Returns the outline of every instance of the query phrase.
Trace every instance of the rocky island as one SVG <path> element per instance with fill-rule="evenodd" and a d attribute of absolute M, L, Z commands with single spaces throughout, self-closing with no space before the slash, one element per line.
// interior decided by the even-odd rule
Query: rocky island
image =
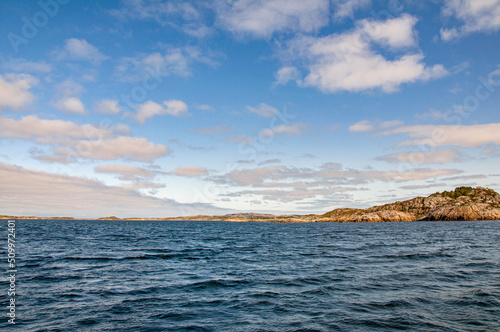
<path fill-rule="evenodd" d="M 198 221 L 252 222 L 298 223 L 303 222 L 393 222 L 416 221 L 454 221 L 477 220 L 500 220 L 500 195 L 492 189 L 481 187 L 459 187 L 452 191 L 437 192 L 427 197 L 417 197 L 412 199 L 363 209 L 351 208 L 339 208 L 321 215 L 282 215 L 278 216 L 270 214 L 248 213 L 239 213 L 215 216 L 205 215 L 159 218 L 119 218 L 114 216 L 99 218 L 97 220 L 109 221 L 114 220 L 162 220 L 181 221 L 185 220 Z M 44 218 L 34 217 L 20 217 L 0 215 L 0 219 L 75 219 L 71 217 Z"/>

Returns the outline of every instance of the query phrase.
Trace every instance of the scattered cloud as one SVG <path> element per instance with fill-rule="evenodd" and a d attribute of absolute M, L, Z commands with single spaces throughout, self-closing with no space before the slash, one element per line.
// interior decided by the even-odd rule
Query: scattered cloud
<path fill-rule="evenodd" d="M 480 125 L 423 125 L 405 126 L 381 132 L 380 135 L 386 135 L 403 134 L 412 139 L 402 142 L 397 146 L 411 146 L 426 145 L 434 147 L 441 146 L 457 146 L 470 148 L 474 148 L 491 143 L 496 144 L 500 144 L 500 122 Z"/>
<path fill-rule="evenodd" d="M 369 19 L 358 21 L 355 28 L 344 33 L 327 35 L 323 37 L 299 36 L 289 41 L 284 51 L 285 57 L 289 59 L 294 59 L 303 66 L 309 72 L 303 80 L 296 80 L 300 86 L 315 87 L 326 93 L 332 93 L 340 91 L 348 91 L 355 92 L 379 88 L 386 92 L 394 92 L 403 84 L 429 80 L 442 77 L 448 73 L 441 64 L 428 67 L 423 63 L 424 55 L 418 51 L 406 51 L 408 49 L 416 47 L 416 34 L 414 29 L 417 19 L 411 15 L 405 14 L 400 17 L 389 19 L 385 21 L 377 21 Z M 406 54 L 396 56 L 390 60 L 376 50 L 381 47 L 389 51 L 406 52 Z"/>
<path fill-rule="evenodd" d="M 443 15 L 447 17 L 454 17 L 464 24 L 457 27 L 447 28 L 442 28 L 440 31 L 441 39 L 445 41 L 449 41 L 477 32 L 491 32 L 500 30 L 500 0 L 484 0 L 480 1 L 476 0 L 446 0 L 445 6 L 443 8 Z"/>
<path fill-rule="evenodd" d="M 84 89 L 81 84 L 70 79 L 68 79 L 56 85 L 56 94 L 55 101 L 52 102 L 52 104 L 55 108 L 64 113 L 73 114 L 86 114 L 87 112 L 86 108 L 81 100 L 80 96 Z"/>
<path fill-rule="evenodd" d="M 269 159 L 264 161 L 263 161 L 258 164 L 258 166 L 262 166 L 272 164 L 279 164 L 283 162 L 279 159 Z"/>
<path fill-rule="evenodd" d="M 10 74 L 0 75 L 0 111 L 4 109 L 21 110 L 27 108 L 33 102 L 35 98 L 34 94 L 29 90 L 38 84 L 38 80 L 34 77 L 27 74 L 14 74 Z"/>
<path fill-rule="evenodd" d="M 329 0 L 311 0 L 307 1 L 297 0 L 237 0 L 221 4 L 217 11 L 217 16 L 218 24 L 229 31 L 241 35 L 247 35 L 259 38 L 270 38 L 274 33 L 287 32 L 314 32 L 325 26 L 329 23 Z"/>
<path fill-rule="evenodd" d="M 152 20 L 162 26 L 171 26 L 191 36 L 198 37 L 204 37 L 210 34 L 212 30 L 208 25 L 207 20 L 203 14 L 204 2 L 195 3 L 202 8 L 196 8 L 194 4 L 188 2 L 176 1 L 162 2 L 158 0 L 142 0 L 138 1 L 132 0 L 127 0 L 123 2 L 123 7 L 119 9 L 113 9 L 108 12 L 114 16 L 122 20 L 134 19 L 135 20 Z"/>
<path fill-rule="evenodd" d="M 2 63 L 1 67 L 9 71 L 22 72 L 24 73 L 29 72 L 50 73 L 53 69 L 53 66 L 44 62 L 37 62 L 29 61 L 25 59 L 21 58 L 14 58 Z"/>
<path fill-rule="evenodd" d="M 284 85 L 291 81 L 299 81 L 301 77 L 300 71 L 295 67 L 293 66 L 285 66 L 281 68 L 275 73 L 276 85 Z"/>
<path fill-rule="evenodd" d="M 436 177 L 461 173 L 459 170 L 447 169 L 435 169 L 421 168 L 402 171 L 397 171 L 393 170 L 387 171 L 344 169 L 338 164 L 326 164 L 318 169 L 289 167 L 280 165 L 275 166 L 261 167 L 250 169 L 240 169 L 232 171 L 222 176 L 211 177 L 214 182 L 225 184 L 231 184 L 237 186 L 245 186 L 274 188 L 310 188 L 326 186 L 333 186 L 351 184 L 360 184 L 374 181 L 391 182 L 400 182 L 416 180 L 423 180 Z"/>
<path fill-rule="evenodd" d="M 403 186 L 399 187 L 402 189 L 409 190 L 414 190 L 425 189 L 429 188 L 436 187 L 442 188 L 447 186 L 447 184 L 443 182 L 438 182 L 434 183 L 429 183 L 422 185 L 411 185 Z"/>
<path fill-rule="evenodd" d="M 59 100 L 54 103 L 54 107 L 62 112 L 70 114 L 86 114 L 87 112 L 83 103 L 78 97 L 63 97 L 63 98 Z"/>
<path fill-rule="evenodd" d="M 260 131 L 259 136 L 266 139 L 271 138 L 275 135 L 278 134 L 287 134 L 291 136 L 294 135 L 300 135 L 306 126 L 302 123 L 292 123 L 294 124 L 287 125 L 283 124 L 275 126 L 271 128 L 267 128 Z"/>
<path fill-rule="evenodd" d="M 122 125 L 109 128 L 101 128 L 90 124 L 80 125 L 70 121 L 41 119 L 35 116 L 26 116 L 19 120 L 0 118 L 0 137 L 33 140 L 38 143 L 52 146 L 54 154 L 43 157 L 52 161 L 61 160 L 74 160 L 78 158 L 102 160 L 111 160 L 122 159 L 148 162 L 168 153 L 168 147 L 150 142 L 144 138 L 125 136 L 118 135 L 129 129 Z"/>
<path fill-rule="evenodd" d="M 369 132 L 373 130 L 374 130 L 374 126 L 371 122 L 367 120 L 363 120 L 363 121 L 358 122 L 350 126 L 349 129 L 350 132 Z"/>
<path fill-rule="evenodd" d="M 122 110 L 118 102 L 118 101 L 111 99 L 104 99 L 106 100 L 101 100 L 96 103 L 95 108 L 96 111 L 103 114 L 116 115 L 122 112 Z"/>
<path fill-rule="evenodd" d="M 125 136 L 119 136 L 117 137 L 94 141 L 77 141 L 71 142 L 64 148 L 56 148 L 56 155 L 67 155 L 76 158 L 80 157 L 85 159 L 106 160 L 114 160 L 121 159 L 145 162 L 149 162 L 168 153 L 168 149 L 165 145 L 151 143 L 145 138 Z"/>
<path fill-rule="evenodd" d="M 350 126 L 349 127 L 349 131 L 352 132 L 371 132 L 377 130 L 385 129 L 402 126 L 404 122 L 399 120 L 381 121 L 374 121 L 365 120 L 358 122 Z"/>
<path fill-rule="evenodd" d="M 24 168 L 0 162 L 0 178 L 2 178 L 2 185 L 0 189 L 0 203 L 3 213 L 15 215 L 58 216 L 65 215 L 83 218 L 88 217 L 99 217 L 113 215 L 124 217 L 160 217 L 186 215 L 193 215 L 202 213 L 211 214 L 220 214 L 224 211 L 207 204 L 182 204 L 170 199 L 162 199 L 144 195 L 131 188 L 105 185 L 98 181 L 79 177 L 62 175 Z"/>
<path fill-rule="evenodd" d="M 391 163 L 398 163 L 421 164 L 433 164 L 431 163 L 441 164 L 453 162 L 458 162 L 463 161 L 463 157 L 461 153 L 456 150 L 452 149 L 448 149 L 444 150 L 418 151 L 397 153 L 385 155 L 375 159 L 385 161 Z"/>
<path fill-rule="evenodd" d="M 381 129 L 385 129 L 394 127 L 398 127 L 404 125 L 404 122 L 399 120 L 391 120 L 389 121 L 384 121 L 378 124 L 378 127 Z"/>
<path fill-rule="evenodd" d="M 368 7 L 371 3 L 371 0 L 332 0 L 332 4 L 334 5 L 334 12 L 333 17 L 335 21 L 342 21 L 345 17 L 353 18 L 354 14 L 356 10 Z"/>
<path fill-rule="evenodd" d="M 188 106 L 183 102 L 179 100 L 168 100 L 163 102 L 163 105 L 157 103 L 152 101 L 148 101 L 142 104 L 136 106 L 137 111 L 136 119 L 139 123 L 144 124 L 148 118 L 150 118 L 156 115 L 166 115 L 178 116 L 188 114 Z"/>
<path fill-rule="evenodd" d="M 100 64 L 103 61 L 109 58 L 103 54 L 94 46 L 89 43 L 84 39 L 69 38 L 65 42 L 65 44 L 62 50 L 56 52 L 58 60 L 67 60 L 88 61 L 96 64 Z"/>
<path fill-rule="evenodd" d="M 445 176 L 460 174 L 460 170 L 446 169 L 438 169 L 420 168 L 402 171 L 391 170 L 387 171 L 345 169 L 338 163 L 327 163 L 316 169 L 290 167 L 281 165 L 261 167 L 250 169 L 238 169 L 221 176 L 213 176 L 209 179 L 219 184 L 231 185 L 237 187 L 250 187 L 255 189 L 235 191 L 224 196 L 231 197 L 238 197 L 246 195 L 262 195 L 265 201 L 269 200 L 300 203 L 301 200 L 306 201 L 334 197 L 341 192 L 361 190 L 360 185 L 375 182 L 405 182 L 409 181 L 434 179 Z"/>
<path fill-rule="evenodd" d="M 286 133 L 287 134 L 297 134 L 295 135 L 301 134 L 302 131 L 305 126 L 301 123 L 294 123 L 296 124 L 284 125 L 285 124 L 274 126 L 276 127 L 271 128 L 271 131 L 276 134 Z"/>
<path fill-rule="evenodd" d="M 144 80 L 145 77 L 149 77 L 151 81 L 161 82 L 163 77 L 171 75 L 175 75 L 183 77 L 187 77 L 193 75 L 192 68 L 195 63 L 202 63 L 213 67 L 218 65 L 218 59 L 222 54 L 207 51 L 203 51 L 198 47 L 193 46 L 177 47 L 166 46 L 163 53 L 157 52 L 149 54 L 140 54 L 135 57 L 124 57 L 119 60 L 114 73 L 115 77 L 125 81 L 137 81 Z"/>
<path fill-rule="evenodd" d="M 483 174 L 478 174 L 474 175 L 465 175 L 450 177 L 444 178 L 441 180 L 446 181 L 456 181 L 454 180 L 462 181 L 474 179 L 483 179 L 487 178 L 487 176 Z"/>
<path fill-rule="evenodd" d="M 105 138 L 111 137 L 113 133 L 111 129 L 106 129 L 100 128 L 94 125 L 87 124 L 83 125 L 79 125 L 74 122 L 57 119 L 56 120 L 42 119 L 34 115 L 22 117 L 20 120 L 5 118 L 0 118 L 0 137 L 24 139 L 45 138 L 50 137 L 54 141 L 60 138 L 67 137 L 77 139 L 81 139 L 94 137 Z"/>
<path fill-rule="evenodd" d="M 249 111 L 254 113 L 262 117 L 267 118 L 271 118 L 275 116 L 279 113 L 278 109 L 264 103 L 261 103 L 261 104 L 255 107 L 247 106 L 247 108 Z"/>
<path fill-rule="evenodd" d="M 424 120 L 431 119 L 435 119 L 442 120 L 447 118 L 447 115 L 441 111 L 433 109 L 430 109 L 430 110 L 424 113 L 418 114 L 415 115 L 416 118 Z"/>
<path fill-rule="evenodd" d="M 178 176 L 187 177 L 196 177 L 201 176 L 208 175 L 208 171 L 206 168 L 197 166 L 183 166 L 177 168 L 172 171 L 172 173 Z"/>
<path fill-rule="evenodd" d="M 155 176 L 155 173 L 147 169 L 140 167 L 128 165 L 120 164 L 118 165 L 100 165 L 95 168 L 96 172 L 101 173 L 116 174 L 127 177 L 138 177 L 151 178 Z"/>

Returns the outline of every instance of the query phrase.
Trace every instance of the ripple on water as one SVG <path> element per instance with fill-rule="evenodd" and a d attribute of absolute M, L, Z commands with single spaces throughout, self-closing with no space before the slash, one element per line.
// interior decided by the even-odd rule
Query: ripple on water
<path fill-rule="evenodd" d="M 455 223 L 451 222 L 433 223 L 338 224 L 320 223 L 283 225 L 279 224 L 203 222 L 129 222 L 55 221 L 19 221 L 16 225 L 19 230 L 19 296 L 18 317 L 23 331 L 135 331 L 318 331 L 337 330 L 376 331 L 399 330 L 432 331 L 500 331 L 500 283 L 497 278 L 500 273 L 498 237 L 500 222 Z M 0 292 L 0 301 L 8 298 Z M 7 326 L 1 321 L 0 330 Z"/>

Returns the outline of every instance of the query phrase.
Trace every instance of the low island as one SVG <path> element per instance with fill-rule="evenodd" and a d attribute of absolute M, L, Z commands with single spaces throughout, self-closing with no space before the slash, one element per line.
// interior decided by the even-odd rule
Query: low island
<path fill-rule="evenodd" d="M 412 199 L 363 209 L 351 208 L 339 208 L 321 215 L 279 215 L 252 213 L 241 213 L 213 216 L 205 215 L 159 218 L 119 218 L 115 216 L 99 218 L 97 220 L 109 221 L 122 220 L 133 220 L 210 221 L 241 222 L 264 222 L 287 223 L 314 222 L 394 222 L 417 221 L 455 221 L 478 220 L 500 220 L 500 195 L 492 189 L 481 187 L 459 187 L 452 191 L 437 192 L 427 197 L 417 197 Z M 0 215 L 0 219 L 76 219 L 72 217 L 56 217 L 14 216 Z"/>

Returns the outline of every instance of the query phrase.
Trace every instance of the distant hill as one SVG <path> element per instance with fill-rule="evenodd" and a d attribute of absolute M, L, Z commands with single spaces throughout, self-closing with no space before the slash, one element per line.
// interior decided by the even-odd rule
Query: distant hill
<path fill-rule="evenodd" d="M 277 216 L 270 214 L 248 213 L 238 213 L 216 216 L 201 215 L 193 216 L 158 218 L 129 218 L 121 219 L 115 216 L 99 218 L 98 220 L 106 221 L 119 220 L 172 220 L 183 221 L 187 220 L 202 221 L 249 222 L 265 222 L 288 223 L 313 222 L 389 222 L 422 220 L 423 221 L 449 221 L 472 220 L 500 220 L 500 195 L 492 189 L 480 187 L 459 187 L 452 191 L 437 192 L 427 197 L 418 197 L 408 200 L 372 207 L 366 209 L 344 208 L 336 209 L 321 215 L 285 215 Z M 75 219 L 71 217 L 48 218 L 4 216 L 0 215 L 0 219 Z"/>

